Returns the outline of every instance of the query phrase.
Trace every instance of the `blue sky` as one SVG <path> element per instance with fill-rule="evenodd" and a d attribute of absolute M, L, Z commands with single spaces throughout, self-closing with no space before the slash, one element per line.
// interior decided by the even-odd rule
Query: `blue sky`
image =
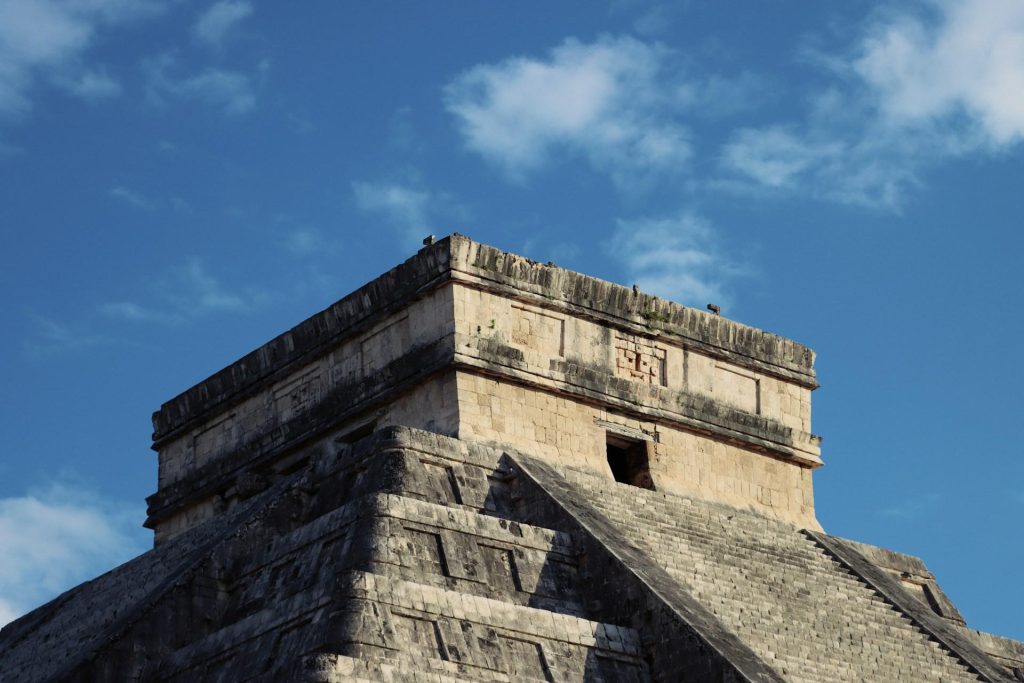
<path fill-rule="evenodd" d="M 1021 523 L 1024 512 L 1024 463 L 1018 425 L 1024 375 L 1020 216 L 1024 211 L 1024 7 L 1020 0 L 952 0 L 921 2 L 647 2 L 385 3 L 111 0 L 0 0 L 0 276 L 4 323 L 0 421 L 0 623 L 147 548 L 143 498 L 156 489 L 156 456 L 149 450 L 150 414 L 159 404 L 412 254 L 424 235 L 462 232 L 484 242 L 695 305 L 718 302 L 727 316 L 798 340 L 816 348 L 821 389 L 814 394 L 814 431 L 823 435 L 826 466 L 815 474 L 819 518 L 829 532 L 922 556 L 974 627 L 1024 640 Z"/>

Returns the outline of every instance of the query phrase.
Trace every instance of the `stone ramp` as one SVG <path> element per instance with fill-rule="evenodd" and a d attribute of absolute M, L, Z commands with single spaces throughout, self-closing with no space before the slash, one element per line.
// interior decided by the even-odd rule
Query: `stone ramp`
<path fill-rule="evenodd" d="M 583 473 L 566 471 L 563 482 L 637 544 L 652 561 L 661 567 L 786 680 L 814 683 L 861 681 L 955 681 L 1008 680 L 997 675 L 982 679 L 962 660 L 919 627 L 819 545 L 796 528 L 768 518 L 724 506 L 633 487 Z M 561 477 L 542 462 L 523 456 L 516 456 L 529 471 L 541 473 L 540 484 L 553 488 Z"/>

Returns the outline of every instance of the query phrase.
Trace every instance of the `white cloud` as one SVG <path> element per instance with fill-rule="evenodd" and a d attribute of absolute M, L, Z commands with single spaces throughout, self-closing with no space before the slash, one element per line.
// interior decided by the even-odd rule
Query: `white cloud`
<path fill-rule="evenodd" d="M 197 101 L 222 109 L 227 115 L 238 115 L 246 113 L 253 109 L 256 103 L 255 87 L 252 78 L 244 73 L 216 68 L 209 68 L 197 74 L 180 77 L 169 75 L 175 64 L 173 56 L 166 54 L 148 62 L 144 66 L 148 79 L 148 95 L 153 101 L 161 103 L 168 97 L 172 98 Z"/>
<path fill-rule="evenodd" d="M 955 134 L 956 122 L 963 114 L 983 132 L 988 142 L 994 146 L 1009 145 L 1024 140 L 1024 4 L 1018 0 L 947 0 L 933 4 L 934 16 L 901 14 L 878 21 L 868 30 L 853 63 L 854 70 L 878 97 L 882 114 L 896 126 L 917 125 L 943 119 L 950 121 L 949 134 Z"/>
<path fill-rule="evenodd" d="M 493 65 L 479 65 L 458 76 L 445 90 L 446 107 L 457 119 L 467 147 L 518 179 L 560 155 L 583 157 L 596 171 L 609 174 L 620 186 L 631 185 L 640 177 L 675 172 L 684 167 L 692 152 L 687 129 L 675 118 L 681 103 L 676 97 L 681 88 L 665 75 L 668 50 L 629 38 L 603 38 L 587 45 L 571 38 L 552 50 L 546 59 L 512 58 Z"/>
<path fill-rule="evenodd" d="M 620 219 L 611 240 L 606 246 L 609 253 L 621 262 L 628 275 L 643 291 L 700 308 L 709 303 L 715 303 L 727 308 L 731 301 L 726 289 L 729 281 L 742 274 L 743 270 L 722 254 L 712 227 L 705 219 L 691 213 L 683 213 L 676 216 L 661 218 Z"/>
<path fill-rule="evenodd" d="M 55 484 L 43 490 L 31 492 L 24 496 L 0 499 L 0 626 L 71 587 L 127 560 L 146 549 L 146 533 L 139 528 L 145 515 L 141 507 L 105 501 L 77 486 Z"/>
<path fill-rule="evenodd" d="M 162 279 L 159 289 L 160 301 L 147 305 L 125 300 L 110 302 L 101 305 L 97 308 L 104 316 L 135 322 L 152 322 L 166 324 L 180 324 L 206 315 L 225 313 L 248 313 L 256 310 L 271 298 L 268 294 L 259 290 L 234 291 L 226 287 L 207 268 L 201 259 L 194 257 L 172 270 L 168 276 Z"/>
<path fill-rule="evenodd" d="M 395 182 L 366 182 L 358 181 L 351 184 L 357 208 L 365 212 L 380 214 L 394 227 L 400 230 L 407 246 L 414 247 L 420 245 L 423 238 L 430 234 L 442 234 L 453 231 L 451 224 L 443 221 L 464 221 L 468 214 L 468 210 L 448 194 L 436 193 Z"/>
<path fill-rule="evenodd" d="M 242 0 L 220 0 L 209 7 L 200 15 L 193 29 L 197 38 L 206 43 L 218 47 L 232 28 L 252 13 L 252 7 L 249 2 Z"/>
<path fill-rule="evenodd" d="M 871 21 L 845 56 L 813 54 L 809 61 L 835 78 L 832 86 L 809 97 L 811 105 L 802 123 L 737 129 L 721 149 L 720 167 L 740 180 L 740 188 L 755 187 L 874 207 L 899 209 L 909 193 L 922 186 L 926 171 L 952 158 L 1006 151 L 1024 139 L 1024 4 L 1016 0 L 939 0 L 881 13 Z"/>
<path fill-rule="evenodd" d="M 40 81 L 51 83 L 75 95 L 91 99 L 117 94 L 120 86 L 101 70 L 83 68 L 82 63 L 102 30 L 152 14 L 159 9 L 159 4 L 145 0 L 86 0 L 78 2 L 61 2 L 57 0 L 0 0 L 0 114 L 20 114 L 31 108 L 31 92 Z"/>

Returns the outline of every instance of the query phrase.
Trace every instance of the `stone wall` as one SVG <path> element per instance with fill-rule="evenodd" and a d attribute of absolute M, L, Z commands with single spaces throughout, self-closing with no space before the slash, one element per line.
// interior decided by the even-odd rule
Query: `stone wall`
<path fill-rule="evenodd" d="M 464 337 L 518 349 L 527 370 L 544 376 L 551 370 L 551 360 L 562 360 L 580 367 L 592 368 L 626 380 L 659 385 L 678 392 L 691 392 L 804 432 L 810 432 L 810 387 L 765 371 L 762 367 L 744 365 L 741 358 L 730 360 L 717 359 L 687 345 L 681 340 L 660 335 L 657 329 L 646 329 L 641 333 L 615 326 L 611 320 L 599 321 L 569 312 L 555 302 L 547 301 L 548 309 L 501 294 L 457 283 L 454 289 L 455 330 Z"/>
<path fill-rule="evenodd" d="M 159 484 L 161 488 L 180 480 L 216 459 L 230 454 L 238 446 L 281 424 L 310 411 L 325 399 L 330 389 L 340 386 L 353 386 L 380 373 L 390 364 L 411 350 L 438 342 L 450 334 L 453 323 L 451 312 L 452 291 L 450 286 L 437 289 L 363 331 L 346 339 L 323 355 L 293 369 L 275 382 L 269 383 L 223 411 L 213 412 L 210 416 L 160 443 Z M 414 417 L 406 410 L 405 418 Z"/>
<path fill-rule="evenodd" d="M 702 498 L 762 512 L 801 527 L 821 528 L 815 518 L 811 470 L 734 445 L 659 423 L 619 414 L 597 405 L 467 372 L 458 372 L 459 438 L 513 447 L 546 458 L 560 466 L 583 469 L 611 478 L 606 452 L 608 433 L 622 435 L 651 442 L 650 472 L 655 490 Z"/>

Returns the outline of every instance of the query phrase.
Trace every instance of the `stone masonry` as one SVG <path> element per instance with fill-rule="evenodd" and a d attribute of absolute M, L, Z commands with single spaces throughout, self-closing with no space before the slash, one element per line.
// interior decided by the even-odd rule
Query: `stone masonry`
<path fill-rule="evenodd" d="M 158 490 L 148 499 L 154 550 L 60 596 L 0 630 L 0 681 L 714 681 L 829 683 L 845 681 L 1024 681 L 1024 644 L 971 630 L 920 559 L 825 534 L 815 518 L 811 473 L 821 465 L 820 438 L 810 432 L 810 393 L 817 386 L 810 349 L 781 337 L 622 287 L 519 257 L 454 235 L 425 248 L 404 263 L 168 402 L 154 414 L 154 448 L 159 454 Z"/>

